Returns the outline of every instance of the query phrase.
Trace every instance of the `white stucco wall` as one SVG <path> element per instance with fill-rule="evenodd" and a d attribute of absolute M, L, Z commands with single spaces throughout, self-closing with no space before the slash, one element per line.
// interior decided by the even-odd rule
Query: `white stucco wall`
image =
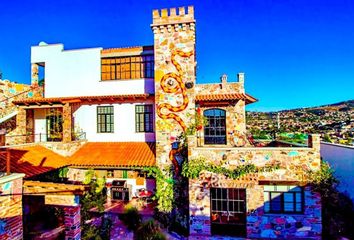
<path fill-rule="evenodd" d="M 45 63 L 45 97 L 61 97 L 84 96 L 99 96 L 108 95 L 131 94 L 154 93 L 154 88 L 153 79 L 115 80 L 117 81 L 101 81 L 101 52 L 102 48 L 95 48 L 75 50 L 64 50 L 63 44 L 50 44 L 52 45 L 34 46 L 31 49 L 31 63 Z"/>
<path fill-rule="evenodd" d="M 73 114 L 74 118 L 74 123 L 75 129 L 79 129 L 86 133 L 86 139 L 91 142 L 148 142 L 155 141 L 155 133 L 135 133 L 135 105 L 144 104 L 154 104 L 151 100 L 150 102 L 140 103 L 113 104 L 114 108 L 114 133 L 97 133 L 97 106 L 112 106 L 108 104 L 96 105 L 86 105 L 82 106 Z M 153 115 L 154 118 L 154 112 Z"/>

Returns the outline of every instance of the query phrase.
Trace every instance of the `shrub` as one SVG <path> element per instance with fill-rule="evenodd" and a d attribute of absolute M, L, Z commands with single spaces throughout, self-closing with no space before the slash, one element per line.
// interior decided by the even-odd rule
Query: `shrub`
<path fill-rule="evenodd" d="M 131 206 L 127 206 L 124 210 L 123 214 L 120 217 L 121 221 L 127 226 L 128 230 L 136 230 L 141 224 L 142 218 L 138 211 L 136 207 Z"/>
<path fill-rule="evenodd" d="M 165 240 L 166 238 L 164 234 L 162 233 L 161 232 L 159 227 L 154 220 L 150 219 L 145 222 L 143 222 L 141 226 L 136 230 L 134 236 L 134 240 Z"/>

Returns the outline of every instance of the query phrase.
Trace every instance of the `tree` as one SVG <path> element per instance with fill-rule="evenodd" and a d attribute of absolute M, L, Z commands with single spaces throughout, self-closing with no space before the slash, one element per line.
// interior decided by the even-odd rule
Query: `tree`
<path fill-rule="evenodd" d="M 83 240 L 106 240 L 110 239 L 110 229 L 112 224 L 110 219 L 106 218 L 104 215 L 104 203 L 106 202 L 105 179 L 103 178 L 95 178 L 94 170 L 89 170 L 85 175 L 84 184 L 88 184 L 88 191 L 86 191 L 81 200 L 81 216 L 82 236 L 81 236 Z M 101 222 L 100 226 L 96 226 L 87 221 L 92 218 L 90 211 L 92 208 L 96 208 L 101 218 Z"/>

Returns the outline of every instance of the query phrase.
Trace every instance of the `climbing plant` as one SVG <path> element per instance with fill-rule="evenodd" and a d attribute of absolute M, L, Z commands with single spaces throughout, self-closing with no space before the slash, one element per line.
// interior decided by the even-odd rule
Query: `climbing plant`
<path fill-rule="evenodd" d="M 147 176 L 154 177 L 156 180 L 156 185 L 158 186 L 156 190 L 155 197 L 158 203 L 158 210 L 164 212 L 171 212 L 173 205 L 174 194 L 173 193 L 173 185 L 174 181 L 172 177 L 172 174 L 169 168 L 165 168 L 161 169 L 157 167 L 153 166 L 155 167 L 147 167 L 143 170 L 145 170 L 147 174 Z"/>
<path fill-rule="evenodd" d="M 274 170 L 279 169 L 279 165 L 276 164 L 262 167 L 258 167 L 253 164 L 246 164 L 240 165 L 234 168 L 228 168 L 211 162 L 207 162 L 204 157 L 198 157 L 189 160 L 188 162 L 183 163 L 182 168 L 182 175 L 187 178 L 196 179 L 198 178 L 201 171 L 208 171 L 217 174 L 222 174 L 229 178 L 233 179 L 237 179 L 247 174 L 252 173 L 265 172 L 269 172 Z"/>

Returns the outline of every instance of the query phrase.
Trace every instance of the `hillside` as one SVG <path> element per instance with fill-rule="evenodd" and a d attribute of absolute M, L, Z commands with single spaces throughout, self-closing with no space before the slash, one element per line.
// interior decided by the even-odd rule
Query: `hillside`
<path fill-rule="evenodd" d="M 352 145 L 353 140 L 354 118 L 354 99 L 342 102 L 320 106 L 279 111 L 277 112 L 247 112 L 247 128 L 255 137 L 266 138 L 274 135 L 275 131 L 278 135 L 278 136 L 290 133 L 317 133 L 321 134 L 323 140 L 330 142 Z"/>

